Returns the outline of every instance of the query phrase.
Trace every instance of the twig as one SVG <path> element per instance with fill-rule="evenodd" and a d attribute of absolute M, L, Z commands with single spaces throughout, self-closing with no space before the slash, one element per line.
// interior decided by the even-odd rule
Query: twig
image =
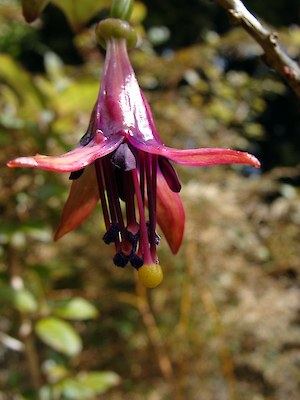
<path fill-rule="evenodd" d="M 203 305 L 213 325 L 215 337 L 219 339 L 219 356 L 223 372 L 228 388 L 228 393 L 227 398 L 231 400 L 237 400 L 236 384 L 234 372 L 234 365 L 231 353 L 228 347 L 221 317 L 213 296 L 209 287 L 205 279 L 200 279 L 197 283 L 197 291 L 199 294 L 199 298 Z M 192 221 L 186 228 L 186 237 L 188 245 L 186 259 L 189 266 L 187 272 L 195 282 L 196 274 L 193 272 L 197 270 L 196 263 L 199 264 L 208 265 L 206 257 L 203 253 L 199 258 L 201 252 L 199 249 L 199 244 L 195 239 L 195 233 L 198 229 Z"/>
<path fill-rule="evenodd" d="M 294 91 L 296 95 L 300 98 L 300 68 L 298 64 L 289 57 L 278 43 L 278 34 L 269 30 L 259 22 L 255 16 L 249 12 L 249 11 L 240 0 L 214 0 L 227 11 L 233 23 L 241 25 L 262 48 L 264 52 L 263 58 L 266 64 L 278 72 L 287 82 Z"/>
<path fill-rule="evenodd" d="M 37 392 L 41 388 L 42 384 L 42 379 L 40 369 L 38 353 L 37 353 L 35 341 L 32 328 L 32 322 L 30 319 L 26 319 L 23 316 L 20 328 L 20 336 L 23 341 L 25 349 L 25 353 L 27 358 L 27 363 L 31 378 L 33 387 Z"/>
<path fill-rule="evenodd" d="M 147 330 L 148 335 L 153 347 L 157 357 L 160 370 L 165 380 L 174 383 L 174 373 L 171 361 L 170 360 L 166 351 L 164 343 L 152 312 L 149 304 L 146 290 L 137 280 L 136 284 L 137 306 L 143 320 L 145 326 Z"/>
<path fill-rule="evenodd" d="M 236 391 L 236 384 L 235 380 L 233 360 L 227 345 L 225 341 L 222 321 L 216 305 L 212 295 L 209 289 L 204 283 L 200 291 L 200 297 L 205 308 L 208 314 L 212 320 L 214 324 L 216 337 L 220 338 L 220 349 L 219 354 L 223 371 L 228 387 L 228 398 L 231 400 L 236 400 L 237 396 Z"/>

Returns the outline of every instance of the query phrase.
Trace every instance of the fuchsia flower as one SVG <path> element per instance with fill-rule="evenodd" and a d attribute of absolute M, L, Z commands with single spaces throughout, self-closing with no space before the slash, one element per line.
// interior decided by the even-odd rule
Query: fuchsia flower
<path fill-rule="evenodd" d="M 51 157 L 38 154 L 32 157 L 21 157 L 9 162 L 8 167 L 28 167 L 61 172 L 71 172 L 70 179 L 73 180 L 69 196 L 63 210 L 60 224 L 54 238 L 58 239 L 81 224 L 96 206 L 100 198 L 106 229 L 103 239 L 105 243 L 114 243 L 116 252 L 113 261 L 117 266 L 124 267 L 128 262 L 138 270 L 139 279 L 148 287 L 155 287 L 162 279 L 162 272 L 158 262 L 156 248 L 159 242 L 159 237 L 156 232 L 156 222 L 159 225 L 173 253 L 177 252 L 182 242 L 185 218 L 183 206 L 178 193 L 181 187 L 177 175 L 170 162 L 193 166 L 206 166 L 220 164 L 249 164 L 259 168 L 259 162 L 253 155 L 228 149 L 212 148 L 181 150 L 170 148 L 163 144 L 157 132 L 149 106 L 139 86 L 127 54 L 127 45 L 134 41 L 134 32 L 126 22 L 115 19 L 108 19 L 97 25 L 97 38 L 106 44 L 106 56 L 99 94 L 91 116 L 89 127 L 77 148 L 63 155 Z"/>

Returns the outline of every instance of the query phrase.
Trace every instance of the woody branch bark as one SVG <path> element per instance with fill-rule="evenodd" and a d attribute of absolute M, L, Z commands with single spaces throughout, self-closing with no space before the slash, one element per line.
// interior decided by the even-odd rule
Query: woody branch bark
<path fill-rule="evenodd" d="M 269 30 L 259 22 L 255 16 L 248 10 L 240 0 L 216 0 L 217 3 L 225 9 L 228 13 L 232 22 L 232 23 L 241 25 L 262 48 L 264 52 L 263 58 L 266 64 L 278 72 L 287 82 L 300 99 L 300 66 L 287 55 L 278 42 L 278 33 Z"/>

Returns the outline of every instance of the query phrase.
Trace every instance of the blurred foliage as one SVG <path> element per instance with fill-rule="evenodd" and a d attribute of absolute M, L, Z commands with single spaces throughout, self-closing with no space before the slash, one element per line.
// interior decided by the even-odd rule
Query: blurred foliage
<path fill-rule="evenodd" d="M 94 26 L 97 19 L 108 14 L 107 2 L 85 2 L 84 13 L 80 9 L 84 2 L 53 1 L 46 5 L 39 18 L 31 26 L 23 20 L 20 1 L 2 1 L 0 5 L 0 141 L 1 145 L 0 238 L 0 397 L 4 399 L 172 399 L 205 400 L 222 399 L 297 400 L 299 392 L 299 302 L 300 176 L 299 165 L 300 143 L 299 105 L 290 91 L 260 60 L 260 50 L 240 28 L 230 29 L 225 12 L 212 2 L 200 1 L 178 2 L 176 8 L 171 1 L 136 2 L 132 20 L 141 37 L 140 47 L 130 53 L 139 81 L 151 104 L 158 128 L 165 143 L 178 147 L 232 147 L 254 152 L 263 161 L 263 174 L 251 168 L 221 167 L 197 169 L 178 168 L 183 183 L 182 196 L 187 212 L 186 234 L 182 250 L 173 258 L 163 239 L 158 253 L 165 272 L 164 284 L 149 294 L 135 282 L 134 270 L 121 270 L 112 266 L 111 249 L 102 243 L 101 236 L 104 229 L 99 210 L 81 227 L 58 242 L 53 244 L 52 236 L 69 189 L 67 177 L 36 170 L 9 170 L 5 165 L 6 161 L 20 155 L 39 153 L 58 154 L 74 147 L 85 131 L 98 89 L 104 55 L 95 45 Z M 298 1 L 268 3 L 248 0 L 247 5 L 280 29 L 280 38 L 287 50 L 295 59 L 299 58 L 300 30 L 295 24 L 299 15 Z M 46 1 L 23 1 L 23 5 L 45 6 Z"/>
<path fill-rule="evenodd" d="M 171 31 L 171 37 L 168 45 L 175 47 L 183 47 L 202 39 L 206 32 L 212 30 L 218 33 L 224 33 L 231 29 L 231 26 L 227 16 L 223 9 L 217 6 L 214 1 L 200 0 L 189 0 L 188 6 L 186 0 L 177 0 L 175 8 L 173 0 L 143 0 L 149 11 L 144 25 L 148 28 L 155 26 L 165 26 Z M 284 2 L 281 0 L 272 0 L 272 8 L 268 2 L 257 0 L 247 0 L 243 3 L 262 20 L 265 20 L 269 25 L 277 27 L 287 26 L 299 23 L 299 0 L 288 0 Z"/>

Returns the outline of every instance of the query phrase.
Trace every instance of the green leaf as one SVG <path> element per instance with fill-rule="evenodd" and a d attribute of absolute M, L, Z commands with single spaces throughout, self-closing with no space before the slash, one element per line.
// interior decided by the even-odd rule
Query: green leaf
<path fill-rule="evenodd" d="M 37 19 L 45 7 L 49 2 L 49 0 L 22 0 L 22 6 L 24 18 L 25 18 L 28 23 L 32 22 Z"/>
<path fill-rule="evenodd" d="M 52 383 L 59 382 L 62 380 L 67 378 L 70 374 L 70 372 L 67 366 L 57 361 L 52 358 L 49 358 L 43 362 L 43 371 L 46 377 L 47 381 Z"/>
<path fill-rule="evenodd" d="M 115 373 L 111 371 L 95 371 L 91 372 L 82 373 L 78 374 L 78 378 L 83 385 L 98 394 L 104 393 L 106 391 L 110 388 L 120 383 L 120 376 Z"/>
<path fill-rule="evenodd" d="M 37 309 L 37 303 L 34 297 L 31 292 L 30 292 L 26 289 L 22 289 L 18 290 L 14 290 L 14 303 L 16 308 L 20 311 L 26 313 L 31 313 L 36 311 Z"/>
<path fill-rule="evenodd" d="M 51 347 L 55 350 L 63 353 L 69 356 L 73 356 L 78 355 L 82 348 L 82 342 L 80 337 L 72 326 L 72 325 L 60 319 L 53 317 L 47 317 L 38 321 L 35 326 L 35 331 L 37 335 L 43 342 Z"/>
<path fill-rule="evenodd" d="M 77 31 L 81 29 L 84 25 L 87 22 L 99 11 L 110 6 L 112 0 L 52 0 L 52 2 L 64 12 L 73 30 Z"/>
<path fill-rule="evenodd" d="M 5 83 L 11 90 L 11 99 L 14 96 L 15 107 L 19 107 L 18 119 L 23 118 L 33 119 L 39 115 L 44 106 L 43 103 L 43 96 L 37 87 L 36 87 L 31 75 L 19 64 L 13 60 L 13 58 L 5 54 L 0 54 L 0 81 Z"/>
<path fill-rule="evenodd" d="M 73 400 L 91 400 L 94 398 L 95 392 L 87 388 L 76 379 L 74 378 L 67 378 L 62 381 L 58 384 L 57 384 L 55 388 L 62 394 L 64 399 Z"/>
<path fill-rule="evenodd" d="M 74 82 L 63 90 L 57 93 L 55 97 L 51 99 L 54 109 L 61 115 L 72 114 L 78 112 L 79 109 L 89 110 L 93 108 L 94 102 L 99 88 L 99 84 L 96 80 L 84 79 L 84 78 Z"/>
<path fill-rule="evenodd" d="M 10 286 L 6 285 L 1 287 L 0 292 L 0 300 L 7 302 L 11 304 L 19 311 L 23 313 L 32 313 L 36 311 L 38 307 L 36 300 L 30 291 L 24 288 L 19 289 L 15 289 Z"/>
<path fill-rule="evenodd" d="M 116 385 L 120 382 L 120 377 L 116 373 L 108 371 L 104 372 L 99 371 L 89 372 L 80 373 L 74 378 L 66 378 L 56 385 L 56 389 L 57 389 L 63 394 L 65 398 L 72 400 L 93 400 L 96 395 L 102 394 L 112 387 Z"/>
<path fill-rule="evenodd" d="M 98 311 L 96 307 L 91 303 L 83 298 L 78 297 L 71 299 L 59 300 L 54 304 L 53 311 L 54 314 L 62 318 L 78 320 L 83 320 L 96 318 L 98 315 Z"/>

